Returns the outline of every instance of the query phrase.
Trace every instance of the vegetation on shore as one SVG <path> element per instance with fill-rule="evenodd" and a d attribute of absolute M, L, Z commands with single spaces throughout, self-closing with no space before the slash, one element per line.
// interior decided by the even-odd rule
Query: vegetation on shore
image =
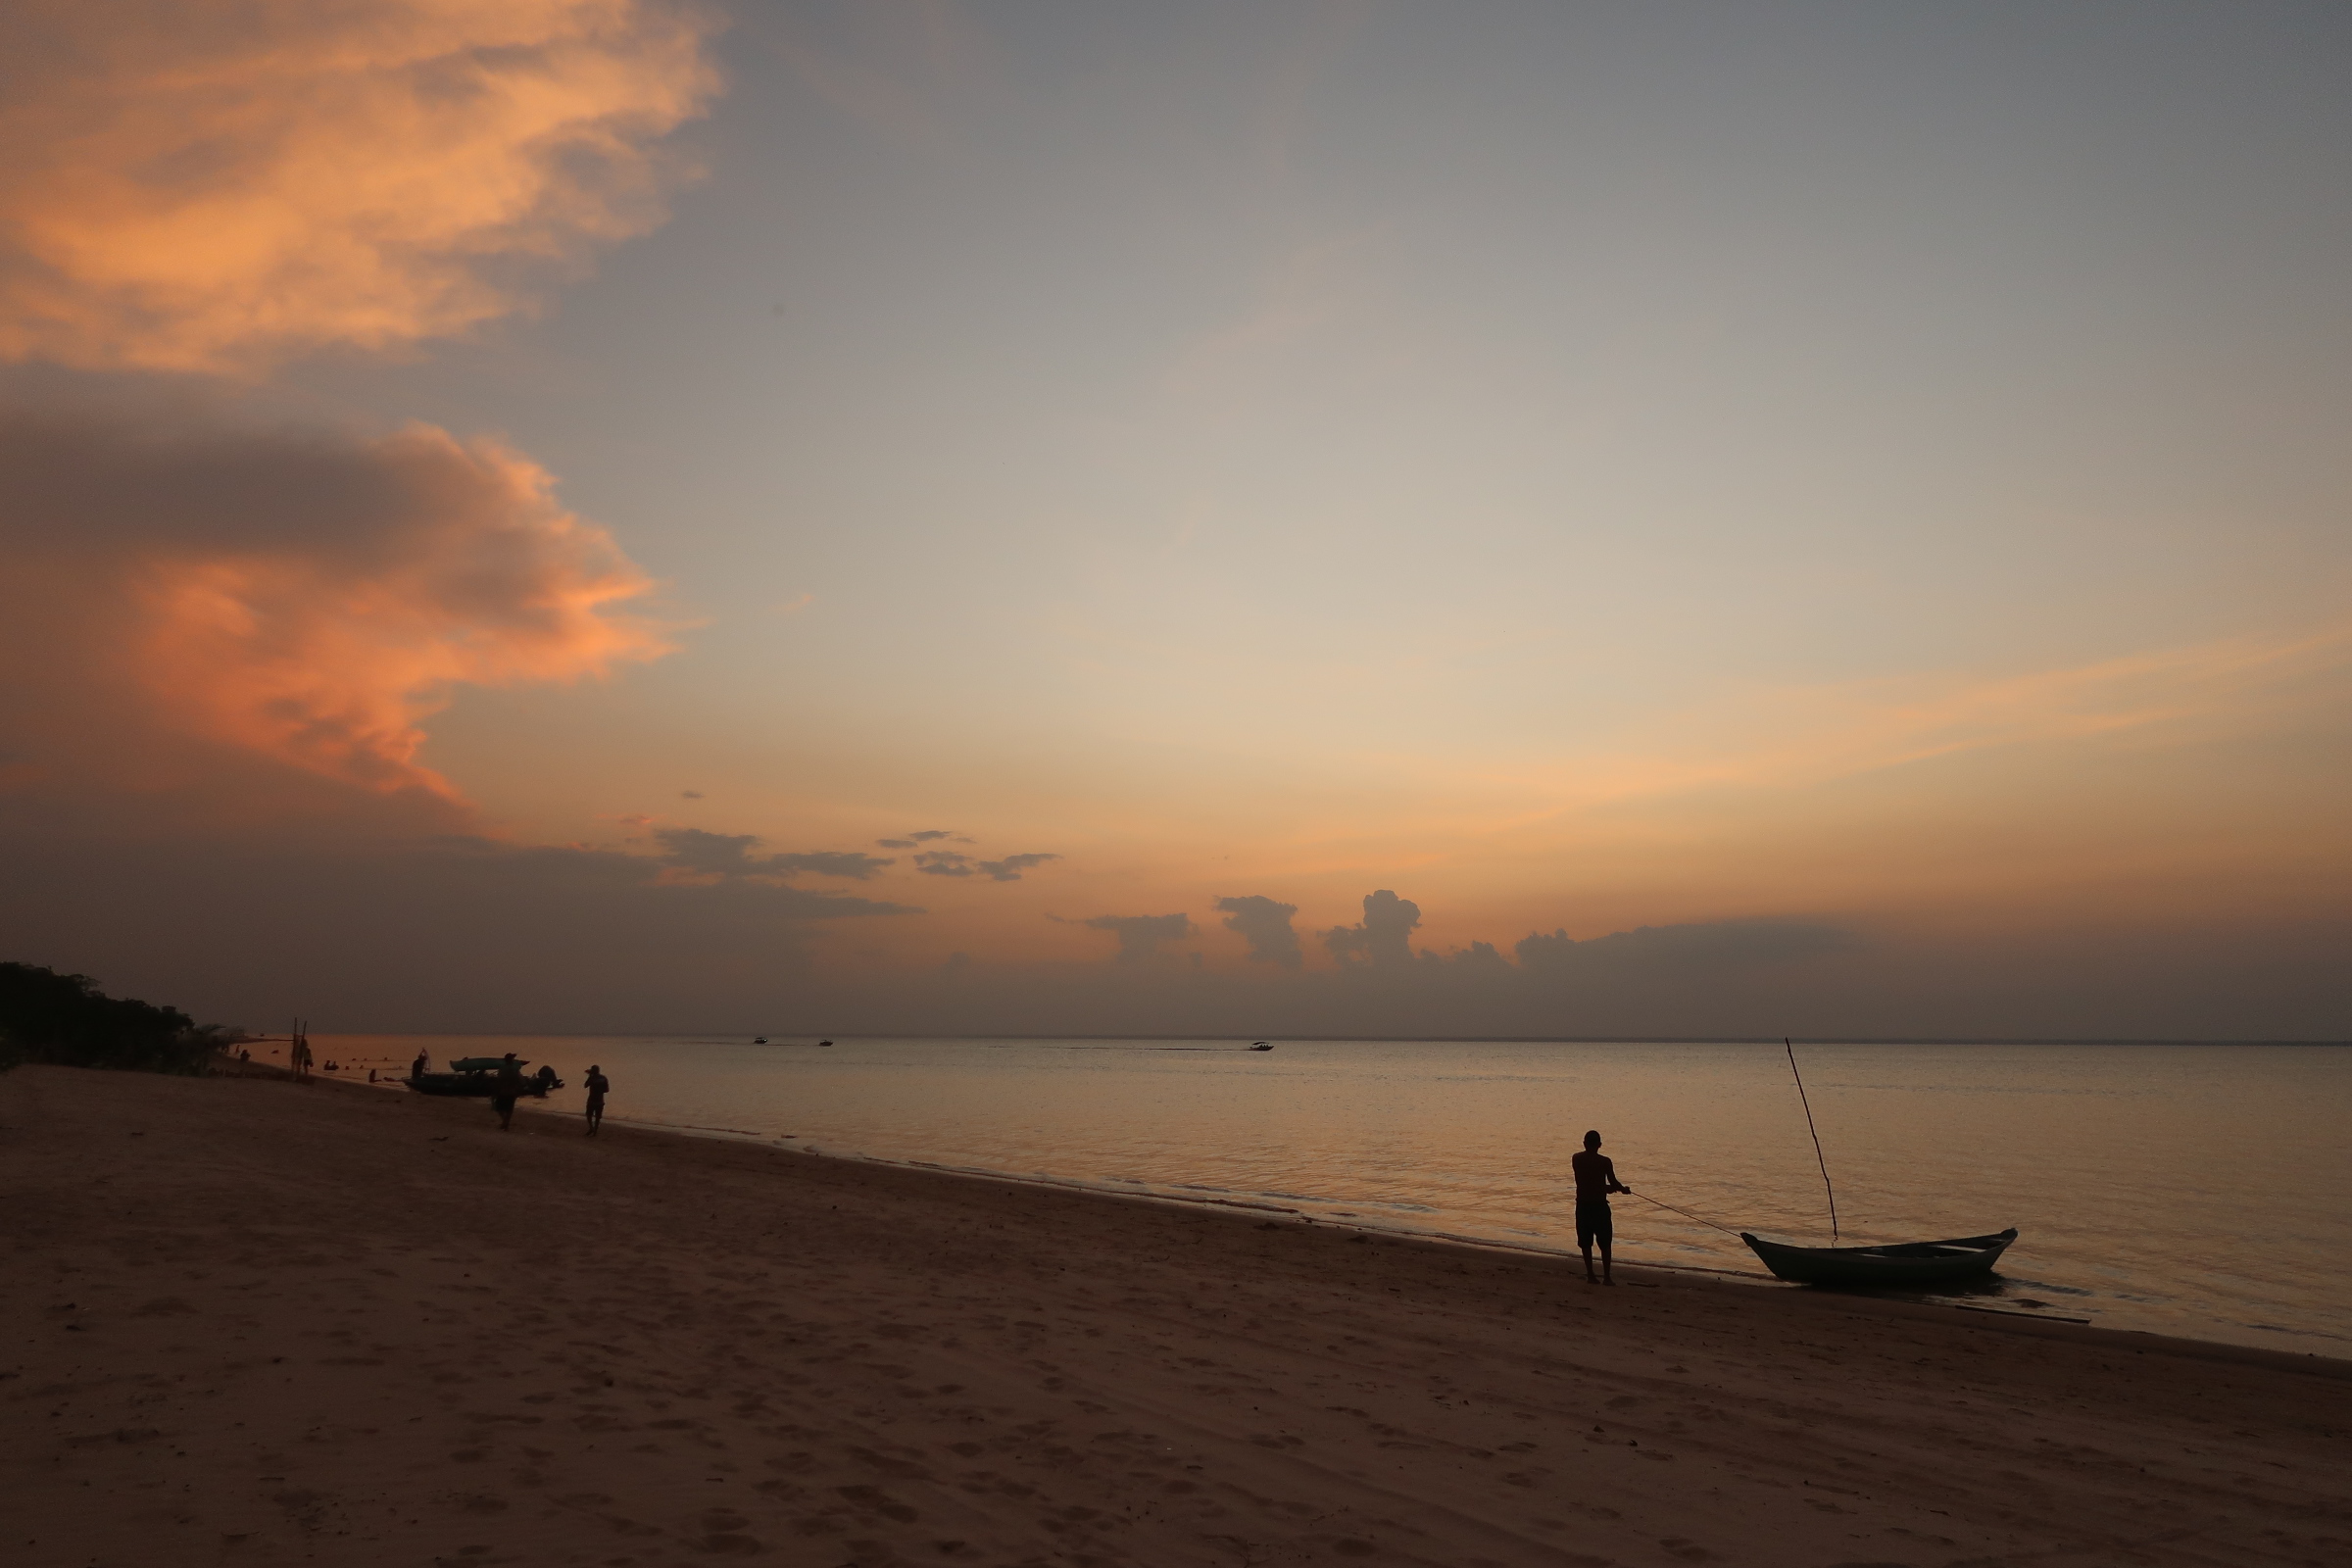
<path fill-rule="evenodd" d="M 0 962 L 0 1070 L 27 1061 L 88 1067 L 191 1074 L 201 1072 L 225 1037 L 218 1027 L 200 1026 L 177 1008 L 105 996 L 93 979 L 25 963 Z"/>

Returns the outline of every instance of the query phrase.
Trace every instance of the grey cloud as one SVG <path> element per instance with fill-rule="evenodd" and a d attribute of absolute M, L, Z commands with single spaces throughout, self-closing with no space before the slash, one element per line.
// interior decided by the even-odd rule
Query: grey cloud
<path fill-rule="evenodd" d="M 894 860 L 851 852 L 809 852 L 782 853 L 755 858 L 749 853 L 762 842 L 757 835 L 725 835 L 691 828 L 658 830 L 654 836 L 663 849 L 662 861 L 696 873 L 728 876 L 770 876 L 782 878 L 808 873 L 869 881 Z"/>
<path fill-rule="evenodd" d="M 1420 956 L 1423 963 L 1433 965 L 1448 965 L 1458 969 L 1475 969 L 1493 972 L 1509 970 L 1511 964 L 1492 943 L 1474 940 L 1467 948 L 1455 950 L 1444 956 L 1424 952 Z"/>
<path fill-rule="evenodd" d="M 1021 881 L 1023 871 L 1041 864 L 1061 858 L 1060 855 L 1044 853 L 1025 853 L 1006 857 L 999 860 L 985 860 L 977 862 L 978 871 L 1000 882 Z"/>
<path fill-rule="evenodd" d="M 1696 973 L 1790 962 L 1839 951 L 1853 944 L 1852 935 L 1838 926 L 1790 919 L 1749 919 L 1637 928 L 1580 942 L 1568 937 L 1564 930 L 1532 933 L 1514 946 L 1520 966 L 1531 972 L 1568 975 L 1583 970 L 1645 967 Z"/>
<path fill-rule="evenodd" d="M 897 863 L 892 858 L 876 858 L 855 852 L 802 852 L 768 856 L 760 864 L 762 869 L 783 877 L 805 872 L 860 881 L 873 879 L 883 868 Z"/>
<path fill-rule="evenodd" d="M 99 836 L 55 833 L 31 822 L 0 818 L 0 854 L 12 871 L 0 887 L 0 942 L 11 956 L 104 975 L 135 994 L 166 998 L 210 1021 L 256 1024 L 300 1006 L 339 1025 L 432 1031 L 582 1029 L 687 1030 L 724 1026 L 798 1004 L 814 971 L 811 931 L 835 922 L 922 912 L 913 906 L 739 877 L 702 884 L 662 883 L 661 861 L 621 851 L 517 847 L 458 834 L 389 843 L 356 830 L 340 837 L 273 835 L 262 825 L 227 836 L 141 844 L 99 822 Z M 267 886 L 274 891 L 235 922 L 188 922 L 227 886 Z"/>
<path fill-rule="evenodd" d="M 958 842 L 972 842 L 968 839 L 959 837 L 951 830 L 919 830 L 911 832 L 906 836 L 909 842 L 916 844 L 946 839 L 955 839 Z"/>
<path fill-rule="evenodd" d="M 922 874 L 949 877 L 969 877 L 976 874 L 966 856 L 954 852 L 928 851 L 914 857 L 915 868 Z"/>
<path fill-rule="evenodd" d="M 897 850 L 912 849 L 916 847 L 915 841 L 908 839 L 902 839 L 885 838 L 876 841 L 877 846 Z"/>
<path fill-rule="evenodd" d="M 1225 929 L 1241 935 L 1248 944 L 1250 959 L 1295 970 L 1302 966 L 1302 953 L 1298 936 L 1292 923 L 1298 906 L 1259 895 L 1220 898 L 1213 906 L 1227 916 L 1222 923 Z"/>
<path fill-rule="evenodd" d="M 1412 962 L 1409 935 L 1420 923 L 1420 906 L 1389 890 L 1378 890 L 1363 899 L 1364 918 L 1359 925 L 1331 928 L 1321 934 L 1327 948 L 1344 965 L 1366 961 L 1381 968 Z"/>
<path fill-rule="evenodd" d="M 683 869 L 705 874 L 741 875 L 753 869 L 748 853 L 761 842 L 757 835 L 720 835 L 698 829 L 660 829 L 653 835 L 663 848 L 662 859 Z"/>
<path fill-rule="evenodd" d="M 689 800 L 700 800 L 705 798 L 703 792 L 691 790 L 681 791 L 681 798 Z"/>
<path fill-rule="evenodd" d="M 1156 956 L 1159 943 L 1184 940 L 1194 934 L 1194 926 L 1186 914 L 1179 912 L 1161 915 L 1102 915 L 1076 922 L 1089 928 L 1112 933 L 1120 942 L 1116 959 L 1122 962 L 1141 962 Z"/>

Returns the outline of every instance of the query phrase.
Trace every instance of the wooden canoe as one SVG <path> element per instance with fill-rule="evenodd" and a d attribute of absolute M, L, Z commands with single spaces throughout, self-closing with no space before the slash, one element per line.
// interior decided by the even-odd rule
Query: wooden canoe
<path fill-rule="evenodd" d="M 2012 1227 L 2000 1233 L 1941 1241 L 1842 1248 L 1804 1248 L 1764 1241 L 1746 1232 L 1740 1236 L 1776 1277 L 1788 1282 L 1825 1285 L 1911 1287 L 1986 1274 L 2019 1234 Z"/>
<path fill-rule="evenodd" d="M 487 1071 L 427 1073 L 421 1076 L 414 1074 L 403 1080 L 412 1091 L 430 1096 L 487 1098 L 495 1098 L 500 1092 L 497 1076 Z M 562 1080 L 528 1076 L 521 1080 L 514 1092 L 520 1098 L 545 1098 L 550 1089 L 564 1087 Z"/>

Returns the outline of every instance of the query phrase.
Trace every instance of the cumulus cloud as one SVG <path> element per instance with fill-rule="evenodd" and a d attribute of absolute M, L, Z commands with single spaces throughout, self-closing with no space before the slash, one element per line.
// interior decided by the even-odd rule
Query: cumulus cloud
<path fill-rule="evenodd" d="M 1298 935 L 1291 924 L 1298 906 L 1262 896 L 1218 898 L 1213 907 L 1226 915 L 1223 927 L 1242 936 L 1248 945 L 1249 958 L 1294 970 L 1301 967 L 1302 956 Z"/>
<path fill-rule="evenodd" d="M 1409 935 L 1420 923 L 1421 913 L 1418 905 L 1385 889 L 1367 895 L 1363 900 L 1364 917 L 1358 925 L 1331 928 L 1321 934 L 1327 948 L 1344 965 L 1366 961 L 1382 967 L 1411 963 L 1413 956 L 1409 944 Z"/>
<path fill-rule="evenodd" d="M 793 852 L 755 857 L 750 853 L 763 842 L 758 835 L 723 835 L 697 829 L 663 829 L 653 835 L 662 848 L 662 861 L 694 874 L 727 877 L 759 876 L 785 879 L 805 873 L 869 881 L 896 861 L 853 852 Z"/>
<path fill-rule="evenodd" d="M 369 790 L 455 793 L 417 759 L 425 719 L 462 684 L 500 686 L 579 680 L 668 651 L 660 629 L 627 609 L 653 586 L 605 532 L 563 510 L 546 471 L 491 442 L 465 443 L 426 425 L 375 440 L 291 431 L 140 430 L 117 416 L 0 414 L 0 606 L 18 632 L 40 623 L 44 644 L 19 677 L 70 682 L 101 664 L 147 697 L 150 718 Z"/>
<path fill-rule="evenodd" d="M 1060 855 L 1045 853 L 1026 853 L 1009 856 L 1000 860 L 984 860 L 977 862 L 976 869 L 996 881 L 1004 882 L 1021 880 L 1024 870 L 1061 858 Z"/>
<path fill-rule="evenodd" d="M 1185 940 L 1194 934 L 1194 925 L 1186 914 L 1179 912 L 1159 915 L 1102 915 L 1075 922 L 1092 929 L 1109 932 L 1117 938 L 1119 945 L 1116 960 L 1122 962 L 1143 962 L 1157 956 L 1160 943 Z"/>
<path fill-rule="evenodd" d="M 379 351 L 460 333 L 530 304 L 534 275 L 575 273 L 595 247 L 647 231 L 662 219 L 662 190 L 688 170 L 658 147 L 661 138 L 705 109 L 719 85 L 704 46 L 718 23 L 710 11 L 655 0 L 122 0 L 106 5 L 22 0 L 0 13 L 0 357 L 92 368 L 237 371 L 328 344 Z"/>

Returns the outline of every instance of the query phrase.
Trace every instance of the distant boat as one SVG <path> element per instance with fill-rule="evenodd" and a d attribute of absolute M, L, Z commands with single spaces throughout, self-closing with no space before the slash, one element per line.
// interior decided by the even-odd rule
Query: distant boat
<path fill-rule="evenodd" d="M 829 1040 L 822 1040 L 817 1044 L 822 1048 L 828 1048 L 832 1047 L 834 1043 Z"/>
<path fill-rule="evenodd" d="M 1269 1043 L 1261 1041 L 1254 1044 L 1249 1049 L 1253 1052 L 1270 1052 L 1274 1049 Z"/>
<path fill-rule="evenodd" d="M 764 1045 L 768 1043 L 766 1037 L 756 1037 L 753 1043 L 759 1045 Z"/>
<path fill-rule="evenodd" d="M 2000 1233 L 1959 1239 L 1867 1247 L 1801 1248 L 1763 1241 L 1748 1232 L 1739 1234 L 1777 1278 L 1794 1283 L 1852 1286 L 1910 1286 L 1935 1283 L 1986 1274 L 2019 1233 L 2014 1227 Z"/>

